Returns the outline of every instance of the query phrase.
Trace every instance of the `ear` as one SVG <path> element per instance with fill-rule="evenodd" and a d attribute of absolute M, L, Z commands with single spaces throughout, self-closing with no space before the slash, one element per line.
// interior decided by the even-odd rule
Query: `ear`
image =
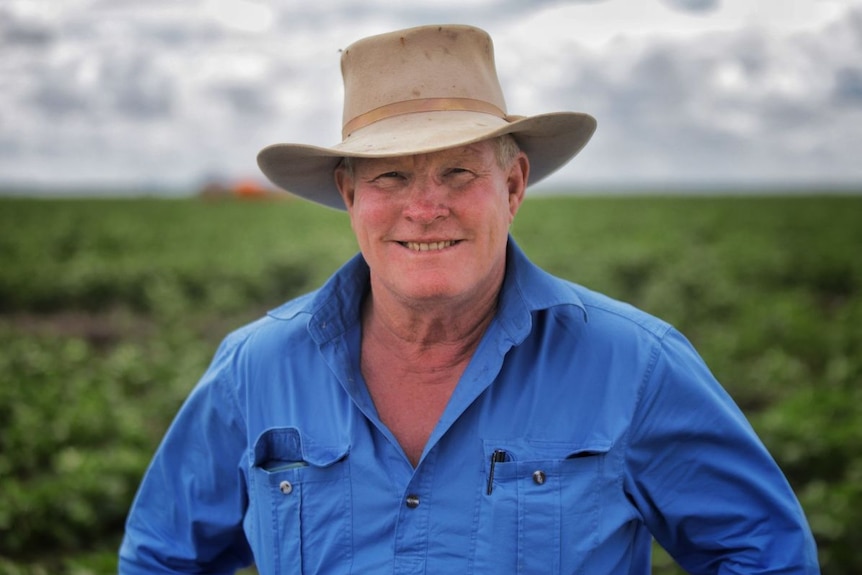
<path fill-rule="evenodd" d="M 350 171 L 341 164 L 340 163 L 333 173 L 336 186 L 341 196 L 348 211 L 352 209 L 354 201 L 354 191 L 355 187 L 354 183 L 354 179 Z"/>
<path fill-rule="evenodd" d="M 530 165 L 528 157 L 524 152 L 520 152 L 511 165 L 507 177 L 508 195 L 510 215 L 510 222 L 516 215 L 523 200 L 528 181 Z"/>

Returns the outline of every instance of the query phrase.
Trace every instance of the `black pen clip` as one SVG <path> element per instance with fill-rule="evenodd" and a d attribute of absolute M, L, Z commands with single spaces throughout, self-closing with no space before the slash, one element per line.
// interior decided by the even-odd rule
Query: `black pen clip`
<path fill-rule="evenodd" d="M 491 455 L 487 487 L 486 494 L 491 496 L 493 489 L 493 482 L 495 466 L 498 463 L 506 461 L 507 454 L 504 450 L 496 449 Z"/>

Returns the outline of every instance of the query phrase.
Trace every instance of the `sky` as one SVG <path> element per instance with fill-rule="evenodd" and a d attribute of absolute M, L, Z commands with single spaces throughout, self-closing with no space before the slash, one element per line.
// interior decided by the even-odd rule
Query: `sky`
<path fill-rule="evenodd" d="M 364 36 L 423 24 L 460 23 L 483 27 L 494 39 L 498 71 L 510 114 L 525 115 L 566 110 L 591 113 L 599 122 L 593 141 L 568 165 L 539 185 L 537 189 L 647 188 L 652 189 L 799 187 L 862 187 L 862 0 L 445 0 L 283 1 L 239 0 L 0 0 L 0 189 L 55 190 L 194 191 L 206 182 L 261 178 L 254 159 L 261 148 L 278 141 L 331 146 L 340 140 L 342 93 L 338 51 Z"/>

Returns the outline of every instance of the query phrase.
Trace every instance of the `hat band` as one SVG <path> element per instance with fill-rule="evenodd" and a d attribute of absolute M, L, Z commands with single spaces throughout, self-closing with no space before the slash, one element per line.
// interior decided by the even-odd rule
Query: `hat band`
<path fill-rule="evenodd" d="M 485 101 L 466 98 L 428 98 L 402 101 L 379 107 L 357 116 L 343 125 L 342 138 L 346 140 L 353 132 L 380 120 L 399 115 L 414 113 L 442 111 L 467 111 L 491 114 L 500 118 L 506 118 L 506 113 L 495 105 Z"/>

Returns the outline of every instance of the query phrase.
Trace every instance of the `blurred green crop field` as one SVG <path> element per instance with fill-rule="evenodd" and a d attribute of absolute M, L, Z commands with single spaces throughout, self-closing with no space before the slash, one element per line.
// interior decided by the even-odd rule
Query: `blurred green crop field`
<path fill-rule="evenodd" d="M 116 572 L 116 554 L 126 512 L 148 461 L 177 408 L 203 371 L 222 336 L 281 302 L 316 287 L 357 250 L 346 214 L 295 201 L 204 201 L 196 199 L 70 200 L 0 199 L 0 574 L 104 574 Z M 683 330 L 743 409 L 790 479 L 805 508 L 817 539 L 825 575 L 862 574 L 862 196 L 810 196 L 743 197 L 537 197 L 526 200 L 512 233 L 530 257 L 551 272 L 632 303 L 666 319 Z M 678 573 L 669 558 L 659 551 L 654 562 L 654 573 Z"/>

